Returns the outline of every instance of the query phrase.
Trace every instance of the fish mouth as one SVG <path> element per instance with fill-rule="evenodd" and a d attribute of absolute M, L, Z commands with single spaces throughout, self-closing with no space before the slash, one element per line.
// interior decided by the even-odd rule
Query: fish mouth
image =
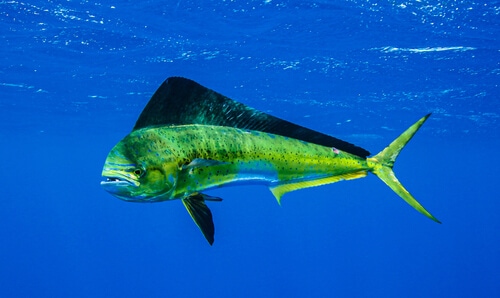
<path fill-rule="evenodd" d="M 129 179 L 118 177 L 108 177 L 104 176 L 105 180 L 101 181 L 101 185 L 104 186 L 113 186 L 117 187 L 122 186 L 132 186 L 137 187 L 138 185 L 138 183 Z"/>
<path fill-rule="evenodd" d="M 116 175 L 106 175 L 104 174 L 102 175 L 106 180 L 101 181 L 101 184 L 103 187 L 108 186 L 121 187 L 119 186 L 127 187 L 131 186 L 135 187 L 139 187 L 140 183 L 139 182 L 134 180 L 129 177 L 124 176 L 115 174 Z"/>
<path fill-rule="evenodd" d="M 134 197 L 134 193 L 138 190 L 137 189 L 140 184 L 139 182 L 134 181 L 129 178 L 128 179 L 124 177 L 120 176 L 103 176 L 104 179 L 100 184 L 103 189 L 114 196 L 120 199 L 127 201 L 132 200 L 130 199 Z"/>
<path fill-rule="evenodd" d="M 132 192 L 140 186 L 140 182 L 136 181 L 131 177 L 125 175 L 118 171 L 111 169 L 104 169 L 102 175 L 104 179 L 100 184 L 106 191 L 116 196 L 122 197 L 123 196 L 127 197 L 131 195 Z"/>

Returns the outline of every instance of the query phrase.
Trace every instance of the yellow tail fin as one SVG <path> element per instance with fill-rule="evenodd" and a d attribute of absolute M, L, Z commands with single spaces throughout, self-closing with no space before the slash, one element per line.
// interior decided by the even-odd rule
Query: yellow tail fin
<path fill-rule="evenodd" d="M 442 223 L 432 215 L 409 193 L 397 179 L 392 169 L 395 161 L 400 152 L 409 141 L 428 118 L 430 113 L 419 120 L 405 131 L 388 146 L 374 157 L 368 158 L 369 165 L 372 169 L 372 172 L 377 176 L 397 194 L 411 206 L 424 215 L 436 222 Z"/>

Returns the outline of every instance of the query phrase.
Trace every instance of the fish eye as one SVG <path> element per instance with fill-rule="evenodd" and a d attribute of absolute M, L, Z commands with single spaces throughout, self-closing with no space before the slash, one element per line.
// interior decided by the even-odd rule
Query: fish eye
<path fill-rule="evenodd" d="M 139 168 L 138 168 L 134 170 L 134 174 L 135 174 L 140 177 L 142 177 L 145 171 L 143 169 Z"/>

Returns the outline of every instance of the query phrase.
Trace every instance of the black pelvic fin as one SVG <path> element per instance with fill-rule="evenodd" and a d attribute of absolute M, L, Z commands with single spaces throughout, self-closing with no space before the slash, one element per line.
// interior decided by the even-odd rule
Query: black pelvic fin
<path fill-rule="evenodd" d="M 211 246 L 214 241 L 214 235 L 215 231 L 212 214 L 210 210 L 206 205 L 204 201 L 221 201 L 222 199 L 206 195 L 199 193 L 195 193 L 181 200 L 194 221 L 201 231 Z"/>
<path fill-rule="evenodd" d="M 366 150 L 344 141 L 327 135 L 295 124 L 256 110 L 213 91 L 191 80 L 179 77 L 170 77 L 160 86 L 142 112 L 136 123 L 134 130 L 151 126 L 196 124 L 226 126 L 275 134 L 338 149 L 362 157 L 367 157 L 370 153 Z"/>

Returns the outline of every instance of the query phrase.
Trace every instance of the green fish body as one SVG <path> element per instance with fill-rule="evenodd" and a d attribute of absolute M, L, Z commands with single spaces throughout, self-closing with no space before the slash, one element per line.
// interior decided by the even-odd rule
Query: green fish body
<path fill-rule="evenodd" d="M 308 129 L 252 109 L 186 79 L 180 78 L 169 78 L 155 93 L 139 118 L 133 131 L 115 146 L 107 156 L 102 175 L 107 179 L 100 184 L 109 192 L 123 200 L 137 202 L 156 202 L 180 199 L 211 245 L 214 240 L 214 227 L 211 213 L 204 201 L 221 201 L 202 192 L 225 185 L 243 183 L 267 185 L 279 203 L 285 193 L 304 188 L 364 177 L 369 171 L 378 176 L 401 197 L 417 210 L 435 221 L 440 222 L 423 208 L 397 180 L 392 170 L 397 155 L 430 115 L 422 118 L 409 128 L 383 151 L 371 158 L 367 158 L 368 151 L 332 137 Z"/>

